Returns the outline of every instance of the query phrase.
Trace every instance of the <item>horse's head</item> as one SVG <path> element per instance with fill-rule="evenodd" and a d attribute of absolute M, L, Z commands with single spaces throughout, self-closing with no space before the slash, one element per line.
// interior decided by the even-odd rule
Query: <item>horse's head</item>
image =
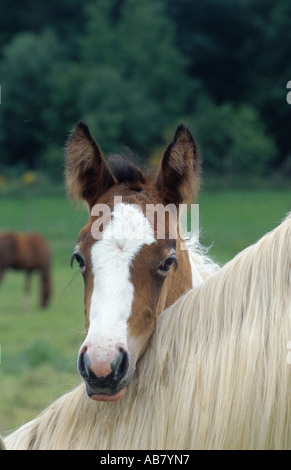
<path fill-rule="evenodd" d="M 165 150 L 156 179 L 148 178 L 139 168 L 119 160 L 110 170 L 99 147 L 85 124 L 80 123 L 73 131 L 68 141 L 66 155 L 66 181 L 69 194 L 87 203 L 90 215 L 88 223 L 81 231 L 72 258 L 77 260 L 84 279 L 85 289 L 85 319 L 87 336 L 79 351 L 78 368 L 86 383 L 88 395 L 95 400 L 114 401 L 121 398 L 134 371 L 136 363 L 147 347 L 159 314 L 192 286 L 192 278 L 188 252 L 182 249 L 182 241 L 178 228 L 178 205 L 196 198 L 199 181 L 199 161 L 197 147 L 189 131 L 183 126 L 178 127 L 173 141 Z"/>

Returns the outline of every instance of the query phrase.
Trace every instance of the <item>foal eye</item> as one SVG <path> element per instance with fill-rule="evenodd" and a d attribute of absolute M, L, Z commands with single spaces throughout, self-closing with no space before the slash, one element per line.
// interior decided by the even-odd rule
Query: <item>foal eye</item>
<path fill-rule="evenodd" d="M 81 255 L 77 253 L 73 253 L 72 257 L 71 258 L 71 266 L 72 268 L 73 264 L 75 258 L 78 264 L 80 269 L 82 270 L 85 266 L 85 261 Z"/>
<path fill-rule="evenodd" d="M 174 264 L 175 264 L 177 268 L 177 261 L 176 256 L 172 256 L 167 259 L 158 267 L 158 271 L 162 273 L 163 275 L 167 274 L 170 269 L 173 263 Z"/>

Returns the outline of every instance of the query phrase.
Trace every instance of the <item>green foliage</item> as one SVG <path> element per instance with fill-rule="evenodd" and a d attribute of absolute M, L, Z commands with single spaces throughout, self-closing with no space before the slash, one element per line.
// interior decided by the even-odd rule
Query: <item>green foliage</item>
<path fill-rule="evenodd" d="M 249 66 L 245 68 L 243 79 L 245 83 L 243 99 L 251 101 L 258 110 L 266 125 L 268 131 L 276 143 L 281 152 L 277 154 L 276 164 L 282 162 L 290 152 L 290 128 L 291 106 L 286 105 L 286 85 L 291 76 L 290 48 L 291 36 L 290 20 L 291 14 L 291 3 L 287 0 L 281 0 L 277 3 L 270 0 L 254 0 L 249 2 L 248 9 L 250 28 L 250 33 L 245 46 L 240 53 L 240 58 L 243 63 L 249 62 Z"/>
<path fill-rule="evenodd" d="M 291 4 L 289 0 L 281 0 L 277 2 L 270 0 L 205 0 L 201 3 L 190 0 L 168 0 L 168 11 L 171 18 L 175 20 L 177 27 L 177 35 L 181 51 L 185 54 L 189 62 L 188 73 L 202 82 L 204 90 L 215 103 L 221 104 L 230 102 L 236 106 L 246 103 L 256 109 L 259 118 L 264 125 L 266 134 L 277 145 L 277 151 L 271 162 L 273 169 L 278 168 L 291 153 L 290 135 L 291 107 L 286 104 L 286 85 L 291 76 L 291 68 L 289 47 L 291 39 L 290 17 L 291 13 Z"/>
<path fill-rule="evenodd" d="M 46 31 L 38 35 L 29 32 L 18 34 L 4 50 L 0 71 L 1 77 L 2 100 L 0 118 L 2 156 L 1 160 L 10 164 L 24 162 L 29 166 L 36 167 L 41 152 L 48 140 L 45 118 L 45 111 L 50 105 L 51 77 L 58 72 L 61 61 L 61 48 L 55 34 L 51 31 Z"/>
<path fill-rule="evenodd" d="M 88 121 L 106 151 L 111 151 L 122 144 L 129 145 L 139 152 L 144 153 L 148 151 L 148 145 L 156 145 L 161 143 L 162 130 L 183 108 L 183 103 L 186 99 L 185 87 L 180 86 L 183 81 L 185 85 L 188 80 L 184 70 L 185 61 L 174 44 L 174 28 L 172 22 L 167 18 L 161 1 L 150 2 L 146 0 L 139 1 L 125 0 L 117 4 L 116 0 L 108 0 L 89 4 L 87 11 L 88 20 L 84 35 L 80 36 L 78 51 L 81 62 L 79 72 L 83 79 L 75 97 L 77 101 L 77 108 L 84 120 Z"/>
<path fill-rule="evenodd" d="M 160 130 L 157 126 L 158 119 L 161 118 L 157 102 L 150 97 L 147 97 L 145 90 L 140 87 L 135 86 L 135 83 L 129 79 L 125 80 L 114 68 L 108 67 L 95 67 L 92 71 L 91 75 L 80 92 L 80 108 L 83 110 L 82 115 L 96 136 L 100 136 L 99 141 L 103 149 L 107 152 L 117 150 L 120 142 L 133 147 L 141 152 L 145 150 L 149 141 L 159 139 Z"/>
<path fill-rule="evenodd" d="M 1 87 L 0 124 L 1 165 L 18 165 L 47 172 L 55 181 L 62 178 L 62 149 L 70 129 L 80 120 L 86 120 L 105 152 L 116 151 L 125 144 L 145 158 L 166 143 L 164 137 L 172 126 L 188 115 L 191 129 L 198 136 L 207 168 L 220 173 L 246 172 L 262 174 L 268 169 L 289 168 L 284 164 L 290 153 L 290 107 L 286 102 L 286 84 L 291 78 L 289 55 L 290 31 L 288 19 L 291 13 L 289 0 L 285 0 L 275 3 L 270 0 L 206 0 L 202 2 L 187 0 L 91 0 L 82 4 L 76 0 L 53 0 L 40 9 L 37 0 L 29 0 L 28 4 L 13 8 L 13 4 L 3 0 L 0 7 L 0 81 Z"/>
<path fill-rule="evenodd" d="M 219 105 L 213 104 L 209 99 L 204 97 L 198 100 L 194 117 L 190 120 L 192 128 L 202 149 L 205 161 L 206 169 L 225 176 L 240 175 L 250 175 L 263 174 L 268 168 L 272 159 L 276 153 L 275 145 L 270 138 L 265 134 L 263 126 L 256 111 L 252 106 L 244 104 L 235 107 L 230 103 L 226 103 Z"/>

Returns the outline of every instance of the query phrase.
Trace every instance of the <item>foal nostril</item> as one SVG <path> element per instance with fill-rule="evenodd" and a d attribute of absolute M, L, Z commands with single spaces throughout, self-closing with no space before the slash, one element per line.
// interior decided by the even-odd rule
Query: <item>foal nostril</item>
<path fill-rule="evenodd" d="M 129 355 L 125 348 L 123 346 L 119 345 L 118 345 L 116 349 L 117 351 L 114 359 L 111 365 L 112 372 L 114 373 L 114 378 L 117 382 L 123 378 L 127 371 L 129 364 Z"/>
<path fill-rule="evenodd" d="M 86 347 L 80 351 L 78 359 L 78 368 L 79 372 L 82 377 L 88 377 L 90 372 L 90 360 L 89 356 L 87 352 L 87 347 Z"/>

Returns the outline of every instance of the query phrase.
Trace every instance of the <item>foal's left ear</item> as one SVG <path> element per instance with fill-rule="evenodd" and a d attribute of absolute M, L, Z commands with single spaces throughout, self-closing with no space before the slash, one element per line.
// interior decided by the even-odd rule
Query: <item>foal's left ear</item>
<path fill-rule="evenodd" d="M 107 165 L 101 150 L 91 134 L 86 124 L 80 122 L 73 130 L 67 142 L 65 156 L 65 177 L 68 194 L 74 198 L 84 200 L 88 203 L 90 210 L 96 202 L 99 196 L 115 184 L 115 180 Z"/>
<path fill-rule="evenodd" d="M 194 139 L 189 131 L 184 125 L 180 125 L 177 129 L 173 140 L 166 149 L 161 161 L 157 176 L 156 185 L 162 198 L 168 203 L 172 203 L 176 205 L 186 202 L 193 202 L 197 196 L 199 187 L 200 165 L 200 160 L 198 147 Z"/>

